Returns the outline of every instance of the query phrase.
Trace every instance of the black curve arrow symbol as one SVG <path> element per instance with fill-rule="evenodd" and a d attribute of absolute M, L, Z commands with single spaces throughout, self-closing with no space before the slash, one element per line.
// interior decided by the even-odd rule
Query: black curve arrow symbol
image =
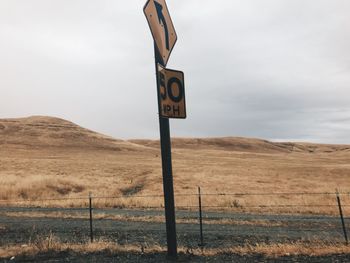
<path fill-rule="evenodd" d="M 163 24 L 165 33 L 166 47 L 166 48 L 169 52 L 170 49 L 169 38 L 169 33 L 167 25 L 166 20 L 162 11 L 163 11 L 163 6 L 157 2 L 155 1 L 154 1 L 157 12 L 158 17 L 160 25 L 161 24 Z"/>

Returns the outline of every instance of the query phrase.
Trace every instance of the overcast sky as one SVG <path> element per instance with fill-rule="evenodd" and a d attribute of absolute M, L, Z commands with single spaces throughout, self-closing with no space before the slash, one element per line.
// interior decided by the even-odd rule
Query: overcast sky
<path fill-rule="evenodd" d="M 178 137 L 240 136 L 289 141 L 293 140 L 332 143 L 350 143 L 350 0 L 166 0 L 178 35 L 178 40 L 168 63 L 168 68 L 184 71 L 186 82 L 187 120 L 171 120 L 171 135 Z M 128 1 L 114 0 L 0 0 L 0 118 L 46 115 L 64 118 L 83 126 L 119 138 L 159 138 L 152 36 L 142 10 L 146 0 Z"/>

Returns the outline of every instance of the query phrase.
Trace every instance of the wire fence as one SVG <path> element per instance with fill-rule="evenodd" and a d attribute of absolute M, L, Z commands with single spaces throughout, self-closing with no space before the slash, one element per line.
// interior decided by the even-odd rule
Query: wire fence
<path fill-rule="evenodd" d="M 238 245 L 263 243 L 318 242 L 337 244 L 348 243 L 347 231 L 350 223 L 350 192 L 332 192 L 305 193 L 301 192 L 261 193 L 204 193 L 199 187 L 197 193 L 186 193 L 176 194 L 176 215 L 178 244 L 187 247 L 224 247 Z M 92 242 L 99 240 L 117 242 L 121 244 L 137 243 L 143 245 L 159 244 L 163 246 L 166 242 L 166 234 L 163 199 L 163 195 L 97 196 L 90 195 L 83 197 L 35 199 L 0 200 L 0 246 L 12 244 L 27 244 L 48 235 L 54 235 L 63 242 Z"/>

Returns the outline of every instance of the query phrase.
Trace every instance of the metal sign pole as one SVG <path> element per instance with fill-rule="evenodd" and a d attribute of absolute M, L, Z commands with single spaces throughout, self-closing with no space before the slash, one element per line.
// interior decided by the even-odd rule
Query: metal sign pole
<path fill-rule="evenodd" d="M 186 118 L 186 113 L 184 91 L 184 75 L 182 71 L 169 70 L 165 68 L 173 48 L 177 40 L 177 36 L 165 0 L 148 0 L 143 9 L 153 37 L 154 42 L 155 62 L 157 85 L 158 107 L 162 164 L 163 185 L 167 240 L 168 254 L 169 258 L 177 258 L 177 252 L 176 227 L 175 216 L 175 207 L 172 168 L 170 130 L 168 118 Z M 178 94 L 172 92 L 177 86 Z M 164 67 L 160 70 L 158 66 Z M 166 98 L 169 97 L 170 101 Z"/>
<path fill-rule="evenodd" d="M 168 256 L 173 258 L 177 258 L 177 242 L 176 233 L 175 210 L 175 206 L 173 184 L 171 150 L 170 127 L 169 123 L 169 119 L 160 116 L 161 109 L 160 107 L 160 103 L 158 103 L 160 132 L 160 141 L 161 147 L 162 165 L 163 185 L 164 197 L 165 213 Z M 161 100 L 159 93 L 160 87 L 158 64 L 164 66 L 162 60 L 155 44 L 155 65 L 156 69 L 157 89 L 158 102 Z"/>

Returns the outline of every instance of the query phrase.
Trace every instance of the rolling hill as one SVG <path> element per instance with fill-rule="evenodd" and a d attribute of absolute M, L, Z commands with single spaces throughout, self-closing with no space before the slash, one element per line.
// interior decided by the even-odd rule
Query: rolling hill
<path fill-rule="evenodd" d="M 58 118 L 41 116 L 33 116 L 28 118 L 6 119 L 0 119 L 0 145 L 3 147 L 9 147 L 13 146 L 20 147 L 24 147 L 28 149 L 33 149 L 53 147 L 65 148 L 69 149 L 71 148 L 99 150 L 112 150 L 116 151 L 129 150 L 139 150 L 144 147 L 124 141 L 120 140 L 86 129 L 66 120 Z"/>
<path fill-rule="evenodd" d="M 86 196 L 91 192 L 96 196 L 112 196 L 159 195 L 163 192 L 159 140 L 118 140 L 87 129 L 65 120 L 51 117 L 35 116 L 21 119 L 0 119 L 0 183 L 2 187 L 0 193 L 0 200 L 27 199 L 67 198 Z M 272 142 L 265 140 L 234 137 L 223 138 L 173 138 L 173 169 L 175 194 L 195 194 L 199 185 L 206 193 L 273 192 L 335 191 L 336 187 L 345 191 L 350 191 L 350 146 L 303 143 L 279 142 Z M 133 199 L 132 204 L 136 206 L 159 205 L 163 198 Z M 60 205 L 69 206 L 83 205 L 85 201 L 72 200 Z M 229 202 L 216 198 L 205 201 L 215 204 Z M 184 198 L 179 198 L 178 203 L 191 201 Z M 105 200 L 102 206 L 115 206 Z M 292 197 L 285 196 L 284 202 Z M 254 202 L 255 198 L 251 197 L 249 202 Z"/>
<path fill-rule="evenodd" d="M 315 144 L 302 142 L 290 143 L 292 142 L 273 142 L 266 140 L 252 138 L 234 137 L 223 137 L 219 138 L 172 138 L 172 145 L 174 149 L 211 150 L 218 150 L 242 152 L 261 153 L 290 153 L 294 152 L 307 153 L 327 153 L 342 151 L 350 151 L 350 145 Z M 160 148 L 159 140 L 130 140 L 130 142 L 154 148 Z"/>
<path fill-rule="evenodd" d="M 42 116 L 33 116 L 28 118 L 6 119 L 0 119 L 0 143 L 1 147 L 18 146 L 35 149 L 48 147 L 73 148 L 100 150 L 110 150 L 119 151 L 123 150 L 140 151 L 150 149 L 160 149 L 159 140 L 148 140 L 142 139 L 125 141 L 117 139 L 89 130 L 64 119 Z M 279 142 L 273 142 L 259 139 L 238 137 L 224 137 L 220 138 L 172 138 L 172 148 L 177 149 L 206 150 L 220 150 L 241 152 L 262 153 L 283 153 L 302 152 L 309 153 L 346 151 L 350 151 L 350 145 L 334 145 L 303 143 Z"/>

